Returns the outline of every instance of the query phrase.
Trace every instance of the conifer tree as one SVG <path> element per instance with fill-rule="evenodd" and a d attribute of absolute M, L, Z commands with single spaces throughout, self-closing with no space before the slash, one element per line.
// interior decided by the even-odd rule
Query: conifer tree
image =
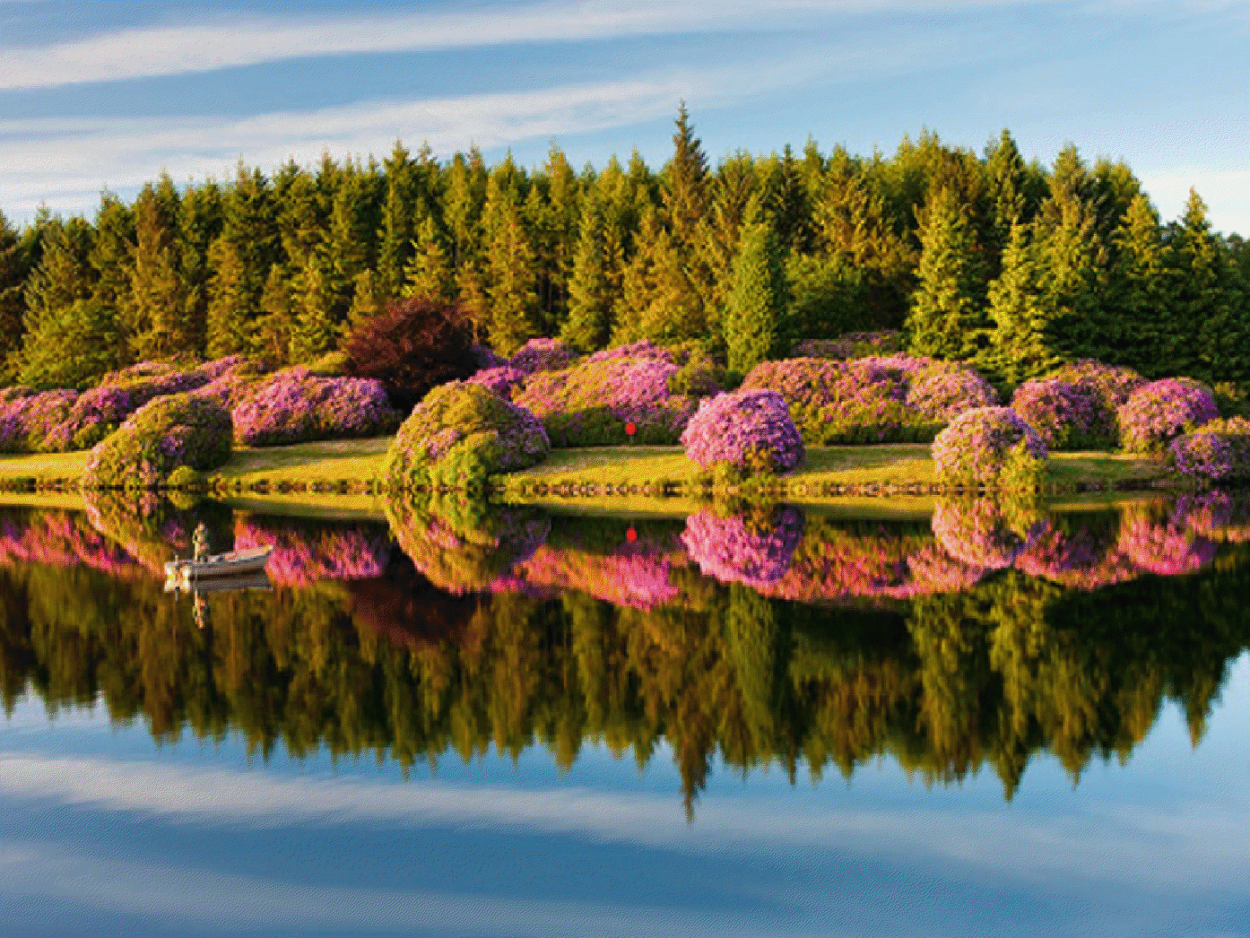
<path fill-rule="evenodd" d="M 967 360 L 976 357 L 986 343 L 989 322 L 985 310 L 985 284 L 971 227 L 960 199 L 952 189 L 944 188 L 934 192 L 927 206 L 920 232 L 922 249 L 918 270 L 918 279 L 906 325 L 911 350 L 918 355 L 953 360 Z"/>
<path fill-rule="evenodd" d="M 180 274 L 184 288 L 185 320 L 191 336 L 191 351 L 198 355 L 205 352 L 210 275 L 208 253 L 213 240 L 219 235 L 222 224 L 221 190 L 215 183 L 210 182 L 200 186 L 190 186 L 184 191 L 179 215 L 178 248 Z"/>
<path fill-rule="evenodd" d="M 702 302 L 707 314 L 707 329 L 712 335 L 721 328 L 720 311 L 725 309 L 735 283 L 735 266 L 740 250 L 745 227 L 760 219 L 764 212 L 762 187 L 750 154 L 740 153 L 727 158 L 719 167 L 710 184 L 710 207 L 701 227 L 696 248 L 701 267 L 707 274 L 702 286 Z"/>
<path fill-rule="evenodd" d="M 745 375 L 751 368 L 782 350 L 786 299 L 784 269 L 779 246 L 770 225 L 764 222 L 753 222 L 744 232 L 741 248 L 733 266 L 733 288 L 729 296 L 724 325 L 724 331 L 730 373 Z"/>
<path fill-rule="evenodd" d="M 320 252 L 316 252 L 307 259 L 297 282 L 297 292 L 294 298 L 294 316 L 289 357 L 291 362 L 309 362 L 329 351 L 335 346 L 339 331 L 333 308 L 333 295 L 331 291 L 330 261 Z"/>
<path fill-rule="evenodd" d="M 360 324 L 376 317 L 384 312 L 386 307 L 386 297 L 380 289 L 374 271 L 364 270 L 357 276 L 353 289 L 352 302 L 348 312 L 347 322 L 349 334 L 356 331 Z"/>
<path fill-rule="evenodd" d="M 412 208 L 417 198 L 418 181 L 417 168 L 407 149 L 397 140 L 390 155 L 384 162 L 386 192 L 381 214 L 381 225 L 378 235 L 377 285 L 383 295 L 394 297 L 399 295 L 403 287 L 404 271 L 412 254 L 412 243 L 415 235 Z"/>
<path fill-rule="evenodd" d="M 560 333 L 561 339 L 573 347 L 592 350 L 606 346 L 611 330 L 612 305 L 615 294 L 609 275 L 605 244 L 605 228 L 602 208 L 597 191 L 593 190 L 584 202 L 578 245 L 569 287 L 569 314 Z"/>
<path fill-rule="evenodd" d="M 177 220 L 171 213 L 179 203 L 160 196 L 151 186 L 146 186 L 134 204 L 135 228 L 135 243 L 130 253 L 130 288 L 128 297 L 120 306 L 128 332 L 127 341 L 135 358 L 164 357 L 189 350 L 192 345 L 191 325 L 185 320 L 186 306 L 185 288 L 180 274 L 176 240 Z"/>
<path fill-rule="evenodd" d="M 93 273 L 92 295 L 103 308 L 113 311 L 121 322 L 125 322 L 130 297 L 135 235 L 134 211 L 115 194 L 104 191 L 95 221 L 89 260 Z"/>
<path fill-rule="evenodd" d="M 16 357 L 22 346 L 24 327 L 25 305 L 23 290 L 29 271 L 29 253 L 4 213 L 0 210 L 0 384 L 8 383 L 16 376 Z"/>
<path fill-rule="evenodd" d="M 289 280 L 282 265 L 275 263 L 270 268 L 261 300 L 261 310 L 263 314 L 256 342 L 256 349 L 263 358 L 275 363 L 284 363 L 289 360 L 294 332 L 295 318 Z"/>
<path fill-rule="evenodd" d="M 1166 263 L 1172 280 L 1171 321 L 1169 348 L 1172 366 L 1180 373 L 1206 380 L 1218 380 L 1240 371 L 1239 365 L 1247 355 L 1244 347 L 1238 347 L 1241 337 L 1235 328 L 1222 256 L 1206 215 L 1206 205 L 1192 188 L 1180 223 L 1174 223 L 1167 244 Z"/>
<path fill-rule="evenodd" d="M 452 298 L 455 288 L 452 271 L 442 238 L 437 230 L 433 217 L 427 215 L 418 225 L 411 258 L 404 272 L 404 284 L 401 292 L 404 297 L 431 297 L 447 300 Z"/>
<path fill-rule="evenodd" d="M 990 346 L 982 355 L 980 363 L 983 370 L 1014 385 L 1052 369 L 1063 361 L 1048 340 L 1050 313 L 1043 290 L 1044 273 L 1031 225 L 1018 221 L 1013 225 L 1007 247 L 1003 254 L 1000 276 L 989 285 L 989 313 L 994 325 L 990 338 Z"/>
<path fill-rule="evenodd" d="M 487 296 L 489 301 L 487 332 L 491 347 L 501 355 L 509 355 L 535 333 L 534 321 L 538 311 L 538 297 L 535 291 L 535 253 L 516 206 L 505 203 L 500 209 L 487 257 Z"/>
<path fill-rule="evenodd" d="M 254 315 L 251 305 L 248 270 L 233 241 L 220 235 L 210 247 L 209 256 L 210 278 L 206 328 L 206 352 L 209 358 L 219 358 L 229 355 L 250 353 L 254 344 Z"/>
<path fill-rule="evenodd" d="M 221 233 L 209 251 L 210 285 L 206 344 L 208 354 L 214 357 L 251 351 L 258 333 L 261 297 L 270 266 L 278 259 L 278 222 L 273 187 L 259 170 L 248 170 L 240 164 L 234 181 L 223 198 L 223 223 Z"/>
<path fill-rule="evenodd" d="M 1113 235 L 1115 255 L 1110 274 L 1109 301 L 1120 339 L 1111 351 L 1108 361 L 1129 366 L 1150 377 L 1163 377 L 1170 370 L 1168 307 L 1169 300 L 1161 226 L 1156 211 L 1145 194 L 1140 194 L 1131 201 L 1123 220 Z"/>

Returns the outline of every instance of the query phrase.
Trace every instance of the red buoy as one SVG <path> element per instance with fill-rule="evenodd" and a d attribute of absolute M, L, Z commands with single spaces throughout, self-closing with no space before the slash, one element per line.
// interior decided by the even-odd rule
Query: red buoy
<path fill-rule="evenodd" d="M 636 432 L 637 428 L 634 422 L 631 421 L 626 423 L 625 427 L 625 431 L 627 435 L 632 437 Z"/>
<path fill-rule="evenodd" d="M 627 540 L 631 543 L 635 542 L 637 539 L 637 534 L 634 528 L 632 526 L 627 530 L 626 535 Z"/>

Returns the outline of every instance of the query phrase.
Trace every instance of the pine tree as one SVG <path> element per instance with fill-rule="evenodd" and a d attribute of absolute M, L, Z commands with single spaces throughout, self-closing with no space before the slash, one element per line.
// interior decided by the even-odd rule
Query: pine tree
<path fill-rule="evenodd" d="M 1044 273 L 1031 225 L 1018 221 L 1012 228 L 1007 247 L 1003 254 L 1001 275 L 989 285 L 989 313 L 994 324 L 989 347 L 982 355 L 980 363 L 983 370 L 1014 385 L 1052 369 L 1063 361 L 1049 342 L 1048 328 L 1051 317 L 1043 287 Z"/>
<path fill-rule="evenodd" d="M 1132 367 L 1150 377 L 1163 377 L 1168 370 L 1168 296 L 1162 233 L 1157 213 L 1146 196 L 1141 193 L 1130 203 L 1124 219 L 1112 238 L 1115 254 L 1110 275 L 1108 299 L 1120 339 L 1107 360 Z"/>
<path fill-rule="evenodd" d="M 127 331 L 127 342 L 135 358 L 166 357 L 192 348 L 192 326 L 186 319 L 186 291 L 180 274 L 176 235 L 178 219 L 170 214 L 179 203 L 159 196 L 151 186 L 146 186 L 134 204 L 135 228 L 135 243 L 130 253 L 130 294 L 121 306 Z"/>
<path fill-rule="evenodd" d="M 116 318 L 97 298 L 78 298 L 66 304 L 49 309 L 28 326 L 18 376 L 20 383 L 37 388 L 85 388 L 97 383 L 102 376 L 122 365 L 122 341 Z"/>
<path fill-rule="evenodd" d="M 190 334 L 191 352 L 202 355 L 206 345 L 210 271 L 208 257 L 210 246 L 222 229 L 222 202 L 221 191 L 215 183 L 210 182 L 198 187 L 189 186 L 183 193 L 179 215 L 178 248 L 180 274 L 184 287 L 185 320 Z"/>
<path fill-rule="evenodd" d="M 295 312 L 293 306 L 289 281 L 281 264 L 274 263 L 270 268 L 261 300 L 261 310 L 263 314 L 255 344 L 256 349 L 263 358 L 275 363 L 285 363 L 289 360 L 295 324 Z"/>
<path fill-rule="evenodd" d="M 125 322 L 130 299 L 135 233 L 134 212 L 117 195 L 106 191 L 102 195 L 95 222 L 89 261 L 93 274 L 92 295 L 104 309 L 110 310 L 121 322 Z"/>
<path fill-rule="evenodd" d="M 592 350 L 604 347 L 610 337 L 612 308 L 615 292 L 609 277 L 606 253 L 603 211 L 597 191 L 593 190 L 584 203 L 577 250 L 569 286 L 569 314 L 560 333 L 561 339 L 576 348 Z"/>
<path fill-rule="evenodd" d="M 775 234 L 767 223 L 755 222 L 744 231 L 741 248 L 733 266 L 733 291 L 729 294 L 724 326 L 725 341 L 728 353 L 728 366 L 731 373 L 744 376 L 756 365 L 782 351 L 785 308 L 785 282 L 783 262 Z"/>
<path fill-rule="evenodd" d="M 255 316 L 251 304 L 248 270 L 233 241 L 220 235 L 213 243 L 209 251 L 210 280 L 206 327 L 206 352 L 209 358 L 218 358 L 234 354 L 249 354 L 255 345 L 254 324 Z"/>
<path fill-rule="evenodd" d="M 1169 235 L 1165 260 L 1172 282 L 1169 353 L 1171 367 L 1178 373 L 1206 380 L 1218 380 L 1227 376 L 1226 372 L 1234 361 L 1240 362 L 1247 353 L 1233 344 L 1238 338 L 1230 302 L 1222 256 L 1206 215 L 1206 205 L 1192 188 L 1180 224 L 1173 223 Z"/>
<path fill-rule="evenodd" d="M 762 187 L 752 156 L 741 153 L 730 157 L 719 166 L 710 186 L 710 206 L 699 233 L 699 241 L 696 247 L 701 269 L 708 273 L 702 284 L 702 305 L 707 312 L 708 333 L 715 334 L 721 330 L 720 311 L 725 309 L 735 285 L 735 265 L 740 252 L 744 229 L 764 215 Z"/>
<path fill-rule="evenodd" d="M 927 206 L 920 232 L 922 249 L 918 271 L 918 280 L 906 326 L 911 349 L 917 355 L 953 360 L 968 360 L 976 357 L 985 346 L 989 324 L 985 309 L 985 282 L 970 224 L 960 199 L 952 189 L 944 188 L 934 192 Z"/>
<path fill-rule="evenodd" d="M 24 328 L 25 302 L 23 295 L 23 287 L 29 271 L 29 255 L 17 233 L 11 226 L 6 216 L 0 210 L 0 384 L 6 384 L 16 375 L 16 355 L 21 350 Z"/>
<path fill-rule="evenodd" d="M 314 252 L 307 260 L 296 282 L 296 291 L 293 298 L 294 320 L 291 337 L 289 359 L 293 362 L 310 362 L 329 351 L 335 346 L 339 331 L 333 308 L 334 299 L 331 289 L 330 262 L 322 252 Z"/>
<path fill-rule="evenodd" d="M 509 355 L 535 333 L 534 321 L 538 311 L 538 297 L 535 291 L 535 253 L 515 205 L 505 204 L 500 209 L 502 215 L 497 218 L 487 257 L 487 294 L 489 301 L 487 332 L 491 347 L 500 354 Z"/>
<path fill-rule="evenodd" d="M 403 297 L 430 297 L 447 300 L 451 299 L 455 291 L 455 285 L 448 257 L 443 245 L 443 240 L 436 228 L 433 217 L 427 216 L 418 225 L 411 258 L 404 272 L 404 285 L 402 291 Z"/>
<path fill-rule="evenodd" d="M 397 140 L 390 156 L 384 163 L 386 190 L 378 239 L 377 285 L 382 294 L 393 297 L 399 295 L 403 285 L 405 269 L 411 257 L 414 234 L 412 209 L 417 197 L 417 169 L 406 148 Z"/>
<path fill-rule="evenodd" d="M 366 270 L 358 274 L 353 290 L 352 302 L 348 312 L 348 325 L 347 334 L 354 332 L 361 324 L 382 314 L 386 307 L 386 298 L 380 289 L 374 271 Z"/>

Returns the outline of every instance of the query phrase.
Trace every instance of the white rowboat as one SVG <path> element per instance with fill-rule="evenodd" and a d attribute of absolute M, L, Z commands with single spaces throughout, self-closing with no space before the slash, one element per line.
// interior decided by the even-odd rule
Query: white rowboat
<path fill-rule="evenodd" d="M 220 577 L 237 577 L 263 571 L 272 552 L 272 545 L 244 550 L 228 552 L 210 556 L 204 560 L 180 559 L 166 562 L 164 566 L 166 576 L 172 580 L 190 583 L 201 580 Z"/>

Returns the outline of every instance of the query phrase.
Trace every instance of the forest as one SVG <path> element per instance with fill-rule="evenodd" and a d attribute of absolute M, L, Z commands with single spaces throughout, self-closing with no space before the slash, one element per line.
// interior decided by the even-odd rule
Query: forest
<path fill-rule="evenodd" d="M 576 170 L 554 142 L 543 167 L 527 170 L 508 156 L 490 167 L 476 149 L 440 161 L 426 146 L 413 154 L 398 142 L 385 160 L 325 157 L 312 169 L 289 162 L 270 174 L 240 163 L 233 179 L 180 185 L 164 174 L 128 202 L 105 190 L 93 219 L 43 212 L 19 230 L 0 213 L 0 385 L 88 388 L 109 371 L 143 360 L 245 355 L 277 366 L 316 361 L 399 297 L 431 297 L 460 304 L 480 342 L 507 356 L 533 337 L 556 337 L 585 352 L 640 339 L 692 346 L 724 359 L 733 330 L 763 333 L 769 358 L 786 355 L 796 341 L 900 328 L 913 354 L 970 362 L 998 384 L 1015 385 L 1067 361 L 1091 358 L 1136 369 L 1148 378 L 1179 374 L 1243 389 L 1250 381 L 1250 247 L 1242 236 L 1213 232 L 1200 196 L 1192 192 L 1182 218 L 1165 224 L 1128 165 L 1101 157 L 1091 165 L 1069 144 L 1048 165 L 1026 160 L 1006 129 L 980 153 L 944 144 L 935 133 L 903 140 L 893 155 L 854 156 L 842 148 L 727 155 L 713 168 L 683 106 L 678 113 L 671 157 L 657 172 L 638 155 Z M 762 327 L 741 321 L 746 312 L 770 318 Z"/>

